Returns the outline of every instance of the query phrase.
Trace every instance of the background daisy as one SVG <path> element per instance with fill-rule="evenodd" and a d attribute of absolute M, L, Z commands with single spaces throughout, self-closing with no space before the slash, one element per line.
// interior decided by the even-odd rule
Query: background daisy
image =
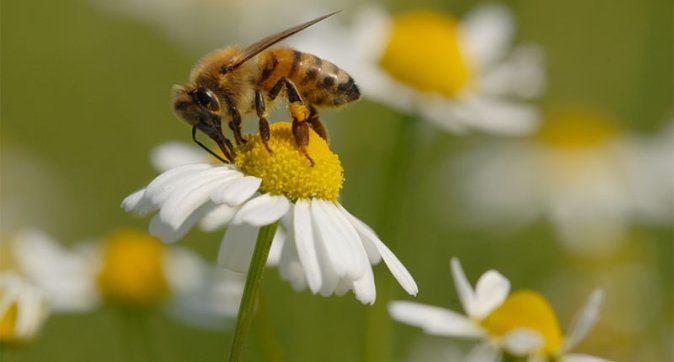
<path fill-rule="evenodd" d="M 288 41 L 296 47 L 333 61 L 348 72 L 356 79 L 365 98 L 374 100 L 407 114 L 418 115 L 445 131 L 458 132 L 474 129 L 501 133 L 516 134 L 527 133 L 534 129 L 538 118 L 537 107 L 526 101 L 542 94 L 544 79 L 541 48 L 534 45 L 521 45 L 511 50 L 515 29 L 514 19 L 510 11 L 502 5 L 489 4 L 477 7 L 460 20 L 440 10 L 420 10 L 390 14 L 381 7 L 372 6 L 361 8 L 350 27 L 340 26 L 334 22 L 318 25 L 315 31 L 302 33 Z"/>
<path fill-rule="evenodd" d="M 442 308 L 404 301 L 394 301 L 389 304 L 389 310 L 393 318 L 404 323 L 423 328 L 426 333 L 436 335 L 463 338 L 477 339 L 483 341 L 465 358 L 479 358 L 483 361 L 499 361 L 501 352 L 512 355 L 519 360 L 545 361 L 550 360 L 575 361 L 604 361 L 596 357 L 567 353 L 585 338 L 598 318 L 599 308 L 604 293 L 599 290 L 593 292 L 586 305 L 577 316 L 568 335 L 563 336 L 555 313 L 545 298 L 537 292 L 526 290 L 520 290 L 510 293 L 510 282 L 493 269 L 481 275 L 474 289 L 470 285 L 458 260 L 454 257 L 451 262 L 452 272 L 458 295 L 467 316 Z"/>
<path fill-rule="evenodd" d="M 142 232 L 131 230 L 119 230 L 98 241 L 84 242 L 70 248 L 64 247 L 43 232 L 33 230 L 18 233 L 4 249 L 12 261 L 12 269 L 32 282 L 43 295 L 53 313 L 76 313 L 91 312 L 105 302 L 132 309 L 146 309 L 164 305 L 174 316 L 191 325 L 220 328 L 236 315 L 243 288 L 243 277 L 209 265 L 193 252 L 183 248 L 165 246 L 158 240 Z"/>
<path fill-rule="evenodd" d="M 674 138 L 670 127 L 657 134 L 648 136 L 629 134 L 620 129 L 616 121 L 601 111 L 585 107 L 568 107 L 549 117 L 534 137 L 517 140 L 499 141 L 466 154 L 460 158 L 453 173 L 458 176 L 459 193 L 475 217 L 475 222 L 483 224 L 522 224 L 542 218 L 550 222 L 559 238 L 570 250 L 578 253 L 601 256 L 615 250 L 628 236 L 630 225 L 641 223 L 669 223 L 674 214 L 671 182 L 674 178 L 674 165 L 671 154 Z"/>
<path fill-rule="evenodd" d="M 25 344 L 33 340 L 39 332 L 49 313 L 49 309 L 46 297 L 40 289 L 15 273 L 0 270 L 0 348 L 6 348 L 6 345 L 20 345 Z"/>

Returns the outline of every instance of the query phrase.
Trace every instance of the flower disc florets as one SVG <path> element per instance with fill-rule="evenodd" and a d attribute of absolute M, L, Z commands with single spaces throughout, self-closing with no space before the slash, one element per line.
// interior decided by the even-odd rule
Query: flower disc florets
<path fill-rule="evenodd" d="M 260 190 L 276 195 L 283 195 L 294 202 L 300 199 L 316 198 L 332 201 L 336 201 L 343 184 L 343 170 L 339 157 L 330 150 L 325 140 L 312 130 L 310 130 L 309 145 L 305 148 L 314 162 L 313 167 L 309 160 L 298 148 L 292 133 L 292 127 L 290 123 L 280 122 L 271 125 L 268 145 L 272 152 L 268 151 L 258 133 L 249 137 L 246 143 L 238 148 L 234 163 L 244 174 L 257 177 L 262 179 Z"/>

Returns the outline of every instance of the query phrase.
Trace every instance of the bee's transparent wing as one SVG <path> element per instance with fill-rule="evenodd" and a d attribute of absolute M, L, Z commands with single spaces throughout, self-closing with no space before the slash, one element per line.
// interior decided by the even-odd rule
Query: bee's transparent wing
<path fill-rule="evenodd" d="M 237 67 L 269 47 L 278 42 L 296 33 L 341 11 L 340 10 L 314 19 L 302 24 L 295 26 L 283 31 L 267 37 L 251 45 L 241 52 L 238 56 L 234 58 L 230 64 L 223 68 L 222 72 L 225 73 Z"/>

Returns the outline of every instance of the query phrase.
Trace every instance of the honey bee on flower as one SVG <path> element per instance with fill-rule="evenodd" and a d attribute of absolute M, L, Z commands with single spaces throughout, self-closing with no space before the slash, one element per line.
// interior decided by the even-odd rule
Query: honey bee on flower
<path fill-rule="evenodd" d="M 334 294 L 341 295 L 351 290 L 359 301 L 368 304 L 374 303 L 376 295 L 372 265 L 383 261 L 406 292 L 415 295 L 418 290 L 415 281 L 395 255 L 379 238 L 373 230 L 346 210 L 337 200 L 344 180 L 343 170 L 338 156 L 330 150 L 325 140 L 312 130 L 307 148 L 315 163 L 311 166 L 297 149 L 290 123 L 276 121 L 270 128 L 269 145 L 275 152 L 268 152 L 261 136 L 257 134 L 250 136 L 246 144 L 238 148 L 233 164 L 214 163 L 199 157 L 194 151 L 177 144 L 170 144 L 153 154 L 153 159 L 162 167 L 173 167 L 164 172 L 142 189 L 126 197 L 122 203 L 123 209 L 143 215 L 158 210 L 150 223 L 150 233 L 167 242 L 179 240 L 199 221 L 204 229 L 212 230 L 227 227 L 220 249 L 218 260 L 221 265 L 230 270 L 246 272 L 253 253 L 255 235 L 261 227 L 280 221 L 281 225 L 278 230 L 285 230 L 287 237 L 277 235 L 271 246 L 280 250 L 271 264 L 277 264 L 282 277 L 290 282 L 296 290 L 310 289 L 314 293 L 326 296 Z"/>

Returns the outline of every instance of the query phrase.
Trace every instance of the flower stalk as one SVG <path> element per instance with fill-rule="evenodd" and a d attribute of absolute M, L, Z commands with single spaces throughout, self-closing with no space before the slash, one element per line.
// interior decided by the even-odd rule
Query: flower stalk
<path fill-rule="evenodd" d="M 256 299 L 274 235 L 278 226 L 278 221 L 263 227 L 259 231 L 254 251 L 248 271 L 242 299 L 240 304 L 234 338 L 228 360 L 230 362 L 238 362 L 242 355 L 246 339 L 250 329 L 254 312 Z"/>

